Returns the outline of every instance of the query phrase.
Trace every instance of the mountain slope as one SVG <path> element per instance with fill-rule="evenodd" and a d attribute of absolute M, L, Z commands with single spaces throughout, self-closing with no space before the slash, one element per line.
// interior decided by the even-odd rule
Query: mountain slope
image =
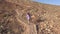
<path fill-rule="evenodd" d="M 28 0 L 1 0 L 0 3 L 0 34 L 60 34 L 60 6 L 57 6 L 45 4 L 35 2 Z M 27 14 L 28 12 L 31 16 L 29 17 L 31 17 L 29 21 L 26 16 Z"/>

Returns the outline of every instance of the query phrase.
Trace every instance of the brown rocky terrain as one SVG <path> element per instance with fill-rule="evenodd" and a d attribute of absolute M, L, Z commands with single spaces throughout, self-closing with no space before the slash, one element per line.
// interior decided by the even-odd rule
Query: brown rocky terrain
<path fill-rule="evenodd" d="M 0 0 L 0 34 L 60 34 L 60 6 L 57 6 L 45 4 L 35 2 L 28 0 Z M 26 17 L 26 16 L 28 12 L 31 16 L 30 20 L 28 21 Z"/>

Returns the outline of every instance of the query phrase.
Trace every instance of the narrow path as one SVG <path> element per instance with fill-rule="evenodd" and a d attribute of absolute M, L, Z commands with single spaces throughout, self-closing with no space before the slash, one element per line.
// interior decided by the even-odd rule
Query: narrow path
<path fill-rule="evenodd" d="M 36 25 L 32 23 L 28 23 L 28 21 L 26 21 L 20 17 L 19 17 L 19 13 L 17 12 L 18 15 L 17 15 L 18 17 L 16 17 L 19 22 L 22 22 L 20 24 L 25 25 L 25 26 L 29 26 L 27 28 L 29 27 L 29 31 L 28 31 L 29 33 L 28 34 L 37 34 L 37 31 L 38 31 L 38 25 Z M 27 34 L 27 33 L 26 33 Z"/>

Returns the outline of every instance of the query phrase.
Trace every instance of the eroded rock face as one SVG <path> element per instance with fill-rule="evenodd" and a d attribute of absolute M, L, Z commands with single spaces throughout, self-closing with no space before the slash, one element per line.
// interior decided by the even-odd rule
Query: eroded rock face
<path fill-rule="evenodd" d="M 0 1 L 0 34 L 60 34 L 60 11 L 59 10 L 60 10 L 60 7 L 59 6 L 45 5 L 45 4 L 40 4 L 35 2 L 27 1 L 27 0 L 24 1 L 23 0 L 20 0 L 20 1 L 19 0 L 2 0 Z M 27 17 L 26 16 L 28 12 L 31 16 L 30 16 L 31 17 L 30 20 L 27 20 Z M 19 1 L 19 2 L 18 2 Z M 22 2 L 21 2 L 22 1 Z"/>

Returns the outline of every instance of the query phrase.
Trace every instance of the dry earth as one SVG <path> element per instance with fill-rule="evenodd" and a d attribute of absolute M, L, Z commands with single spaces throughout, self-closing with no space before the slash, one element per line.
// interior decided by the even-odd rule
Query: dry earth
<path fill-rule="evenodd" d="M 29 0 L 0 0 L 0 34 L 60 34 L 60 6 L 57 6 L 45 4 L 34 2 L 33 2 Z M 30 21 L 28 21 L 26 17 L 27 13 L 30 13 L 31 17 Z"/>

